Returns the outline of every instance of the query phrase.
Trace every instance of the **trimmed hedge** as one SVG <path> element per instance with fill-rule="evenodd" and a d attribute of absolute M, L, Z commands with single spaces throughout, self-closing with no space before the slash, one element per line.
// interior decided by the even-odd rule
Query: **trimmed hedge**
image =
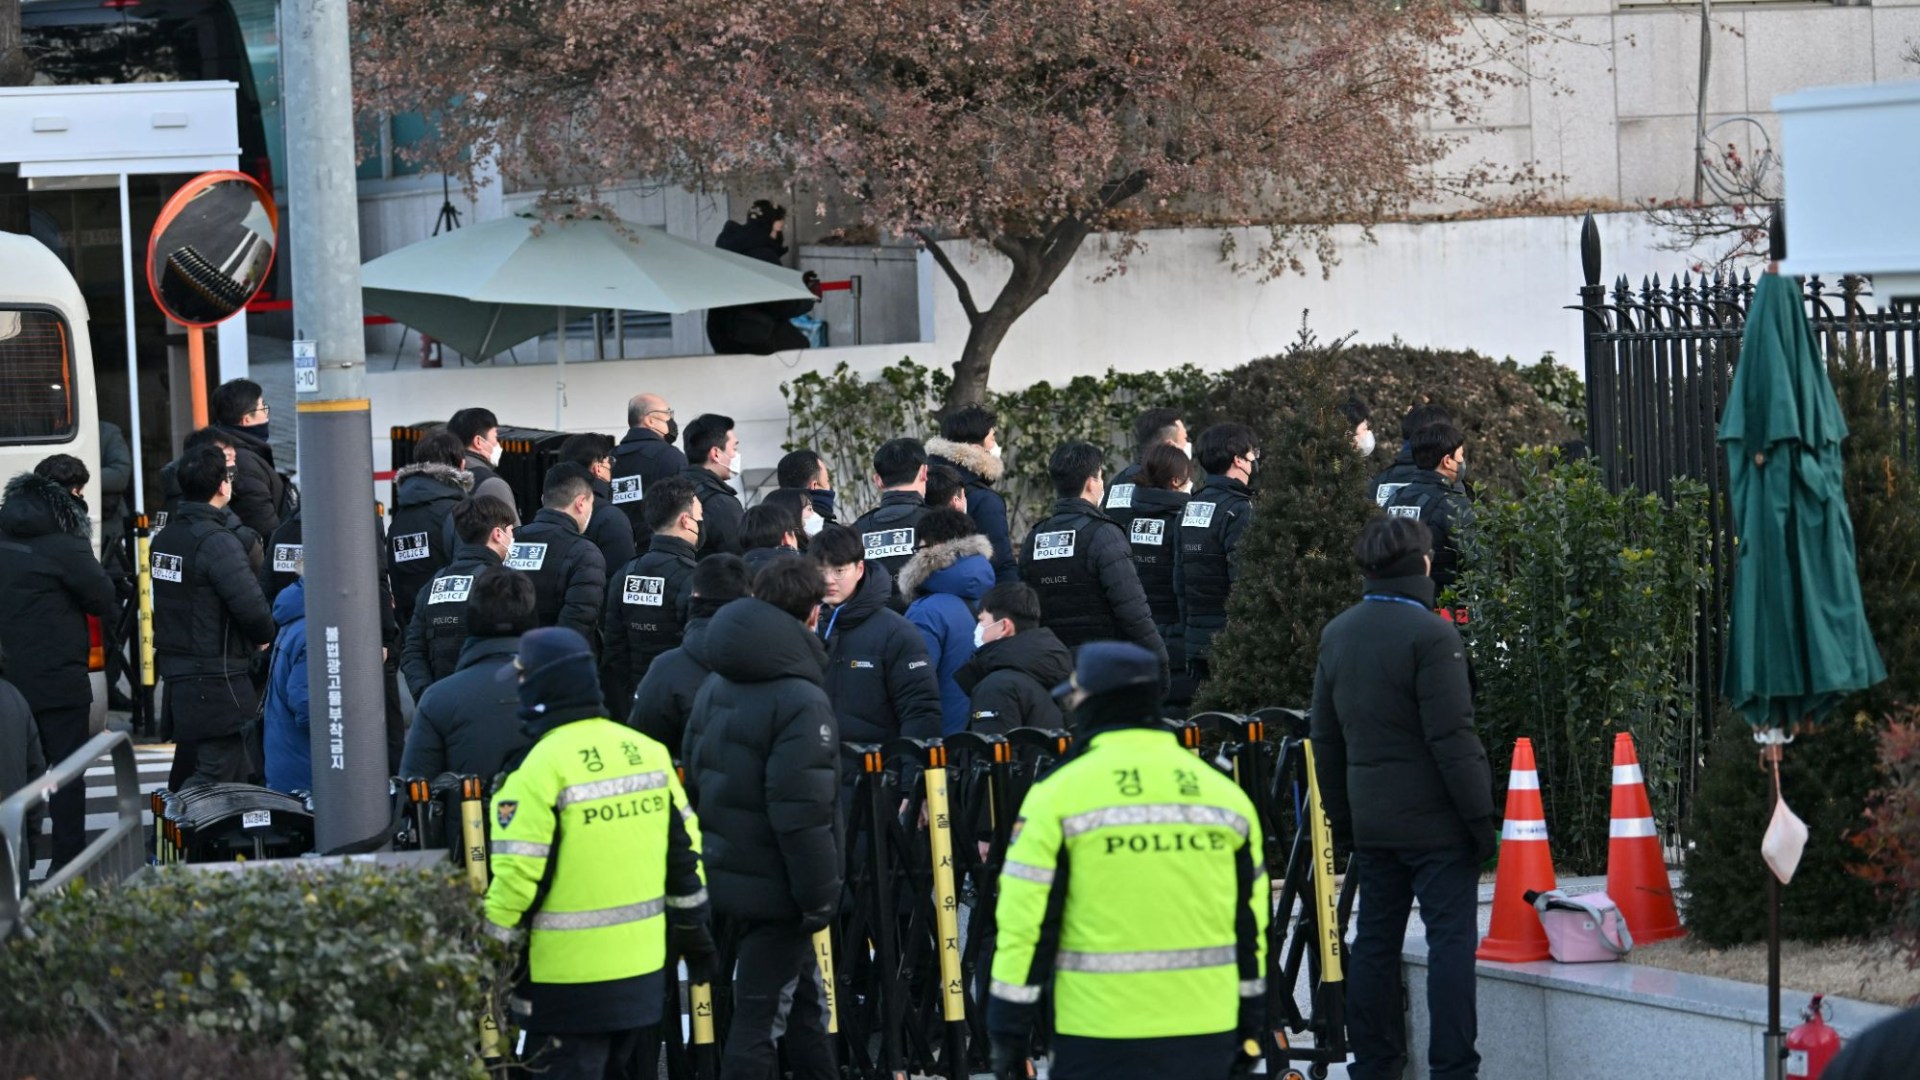
<path fill-rule="evenodd" d="M 1268 443 L 1278 438 L 1281 419 L 1297 411 L 1310 395 L 1307 359 L 1322 359 L 1342 394 L 1356 394 L 1368 403 L 1379 448 L 1375 451 L 1376 468 L 1384 468 L 1398 450 L 1400 418 L 1415 405 L 1430 402 L 1446 406 L 1467 438 L 1470 483 L 1517 490 L 1524 469 L 1518 459 L 1523 449 L 1555 446 L 1575 436 L 1564 409 L 1543 402 L 1519 367 L 1472 351 L 1417 348 L 1398 342 L 1381 345 L 1320 344 L 1304 331 L 1299 342 L 1282 354 L 1255 361 L 1220 376 L 1202 408 L 1211 421 L 1230 420 L 1248 424 Z"/>
<path fill-rule="evenodd" d="M 372 1077 L 437 1078 L 486 1076 L 476 1053 L 482 1009 L 489 1006 L 487 985 L 504 985 L 504 952 L 479 932 L 480 902 L 450 865 L 421 871 L 357 865 L 323 870 L 260 867 L 233 873 L 162 868 L 134 886 L 107 890 L 72 889 L 35 910 L 31 938 L 17 937 L 0 948 L 0 1042 L 111 1038 L 159 1053 L 169 1039 L 216 1040 L 243 1054 L 285 1053 L 308 1080 Z"/>

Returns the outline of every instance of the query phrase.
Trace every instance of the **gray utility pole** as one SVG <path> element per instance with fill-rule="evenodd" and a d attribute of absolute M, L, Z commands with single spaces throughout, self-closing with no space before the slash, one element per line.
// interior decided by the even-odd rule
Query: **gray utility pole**
<path fill-rule="evenodd" d="M 350 845 L 382 847 L 389 816 L 384 680 L 377 602 L 381 539 L 373 505 L 370 409 L 366 388 L 347 0 L 285 0 L 282 20 L 289 172 L 289 207 L 296 342 L 312 342 L 312 359 L 296 344 L 296 376 L 309 663 L 316 850 L 325 854 Z"/>

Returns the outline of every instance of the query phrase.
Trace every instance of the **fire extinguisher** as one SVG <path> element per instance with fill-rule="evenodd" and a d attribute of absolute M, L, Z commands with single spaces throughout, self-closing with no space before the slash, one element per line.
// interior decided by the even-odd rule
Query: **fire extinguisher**
<path fill-rule="evenodd" d="M 1806 1010 L 1802 1012 L 1803 1022 L 1787 1033 L 1785 1040 L 1787 1051 L 1786 1075 L 1793 1080 L 1818 1080 L 1842 1048 L 1842 1038 L 1823 1018 L 1823 994 L 1815 994 Z"/>

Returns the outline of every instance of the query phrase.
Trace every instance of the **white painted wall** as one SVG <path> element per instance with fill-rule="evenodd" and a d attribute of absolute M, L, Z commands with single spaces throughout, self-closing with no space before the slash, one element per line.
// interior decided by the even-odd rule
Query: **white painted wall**
<path fill-rule="evenodd" d="M 1393 225 L 1378 229 L 1371 245 L 1354 229 L 1340 233 L 1342 260 L 1327 278 L 1290 276 L 1266 283 L 1234 273 L 1219 257 L 1219 234 L 1209 231 L 1153 233 L 1125 276 L 1096 283 L 1105 256 L 1091 243 L 1053 288 L 1014 328 L 996 358 L 992 385 L 1002 390 L 1116 369 L 1139 372 L 1187 362 L 1217 371 L 1277 352 L 1296 337 L 1303 308 L 1323 341 L 1353 333 L 1356 340 L 1467 348 L 1529 362 L 1550 351 L 1577 370 L 1581 361 L 1581 322 L 1572 310 L 1580 283 L 1577 217 Z M 930 278 L 932 340 L 918 344 L 834 348 L 769 357 L 686 356 L 656 359 L 567 363 L 564 429 L 621 432 L 627 398 L 642 391 L 664 394 L 685 422 L 702 411 L 735 417 L 747 467 L 772 467 L 787 423 L 779 384 L 809 370 L 829 371 L 840 362 L 869 375 L 908 356 L 928 365 L 952 364 L 965 340 L 966 321 L 946 280 Z M 376 361 L 369 380 L 378 463 L 386 463 L 388 427 L 447 416 L 460 407 L 486 405 L 510 423 L 544 428 L 552 422 L 556 369 L 551 363 L 392 371 Z M 1638 214 L 1599 216 L 1605 274 L 1681 273 L 1688 265 L 1684 256 L 1653 250 L 1657 236 Z M 952 252 L 983 304 L 1007 274 L 1003 259 L 990 251 L 973 256 L 957 245 Z M 923 260 L 922 274 L 939 274 Z"/>
<path fill-rule="evenodd" d="M 1429 127 L 1462 138 L 1454 161 L 1487 161 L 1509 170 L 1532 164 L 1547 181 L 1544 194 L 1560 200 L 1603 200 L 1625 206 L 1692 195 L 1695 113 L 1699 93 L 1700 11 L 1698 2 L 1655 0 L 1527 0 L 1528 28 L 1492 19 L 1475 19 L 1472 31 L 1505 49 L 1511 61 L 1493 63 L 1497 70 L 1522 77 L 1516 86 L 1498 88 L 1470 126 L 1436 115 Z M 1742 115 L 1756 119 L 1777 152 L 1781 145 L 1779 116 L 1771 110 L 1774 97 L 1809 87 L 1884 82 L 1920 76 L 1903 54 L 1920 35 L 1920 0 L 1805 0 L 1714 4 L 1711 71 L 1706 96 L 1708 125 Z M 1750 158 L 1751 138 L 1734 130 L 1729 133 Z"/>

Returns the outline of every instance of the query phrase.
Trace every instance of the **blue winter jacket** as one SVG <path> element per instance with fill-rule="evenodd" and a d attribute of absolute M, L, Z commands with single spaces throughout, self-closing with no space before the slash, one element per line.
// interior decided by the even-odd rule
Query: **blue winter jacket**
<path fill-rule="evenodd" d="M 279 628 L 275 641 L 265 700 L 263 745 L 267 786 L 280 792 L 309 791 L 312 787 L 306 614 L 304 608 L 304 580 L 296 580 L 276 596 L 272 613 Z"/>
<path fill-rule="evenodd" d="M 900 572 L 901 594 L 911 599 L 906 616 L 922 633 L 937 677 L 942 705 L 943 737 L 967 730 L 970 715 L 969 696 L 956 682 L 956 672 L 972 658 L 978 603 L 997 581 L 990 559 L 992 547 L 986 537 L 977 535 L 938 544 L 916 553 Z"/>

